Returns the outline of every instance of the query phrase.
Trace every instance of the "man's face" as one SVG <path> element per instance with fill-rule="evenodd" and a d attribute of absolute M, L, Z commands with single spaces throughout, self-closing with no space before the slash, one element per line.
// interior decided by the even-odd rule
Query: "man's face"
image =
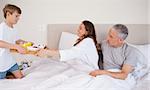
<path fill-rule="evenodd" d="M 116 31 L 112 28 L 109 30 L 108 36 L 107 34 L 107 39 L 106 39 L 109 45 L 113 47 L 118 47 L 119 44 L 120 46 L 120 38 L 118 36 L 118 32 Z"/>

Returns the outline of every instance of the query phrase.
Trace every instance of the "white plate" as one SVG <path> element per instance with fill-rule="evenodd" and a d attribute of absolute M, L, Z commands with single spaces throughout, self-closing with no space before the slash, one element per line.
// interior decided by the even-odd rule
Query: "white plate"
<path fill-rule="evenodd" d="M 41 49 L 37 47 L 38 48 L 36 48 L 32 46 L 28 47 L 27 46 L 27 50 L 32 51 L 37 51 Z"/>

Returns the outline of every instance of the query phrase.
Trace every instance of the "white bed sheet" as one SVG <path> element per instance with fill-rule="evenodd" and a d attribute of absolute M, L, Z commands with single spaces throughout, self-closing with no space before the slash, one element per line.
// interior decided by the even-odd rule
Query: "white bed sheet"
<path fill-rule="evenodd" d="M 95 78 L 89 75 L 88 74 L 90 70 L 91 69 L 87 69 L 87 67 L 83 65 L 79 65 L 79 64 L 74 62 L 64 63 L 58 61 L 41 59 L 41 60 L 36 61 L 36 60 L 33 62 L 32 67 L 29 68 L 23 71 L 25 75 L 26 76 L 22 79 L 6 80 L 8 79 L 0 80 L 0 90 L 88 90 L 86 89 L 93 90 L 129 90 L 132 86 L 130 83 L 134 81 L 133 78 L 128 78 L 131 79 L 127 81 L 116 79 L 114 79 L 108 76 L 103 75 Z M 148 87 L 150 83 L 150 78 L 149 80 L 148 74 L 145 78 L 140 81 L 138 81 L 137 85 L 131 90 L 149 90 L 150 88 L 150 87 Z"/>

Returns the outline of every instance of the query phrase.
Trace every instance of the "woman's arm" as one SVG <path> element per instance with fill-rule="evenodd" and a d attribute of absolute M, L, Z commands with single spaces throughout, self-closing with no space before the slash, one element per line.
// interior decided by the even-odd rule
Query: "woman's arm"
<path fill-rule="evenodd" d="M 51 57 L 55 59 L 60 58 L 59 50 L 46 49 L 42 49 L 35 55 L 42 57 Z"/>
<path fill-rule="evenodd" d="M 92 48 L 94 44 L 92 39 L 91 38 L 87 38 L 85 39 L 76 46 L 73 47 L 69 49 L 63 50 L 54 50 L 50 49 L 52 50 L 47 50 L 43 49 L 38 52 L 37 55 L 37 56 L 46 57 L 50 56 L 51 57 L 57 57 L 58 58 L 59 56 L 60 60 L 61 61 L 65 61 L 70 60 L 76 58 L 80 58 L 86 53 L 87 49 L 91 48 L 91 46 Z M 93 49 L 95 49 L 94 47 Z"/>
<path fill-rule="evenodd" d="M 73 47 L 72 48 L 64 50 L 60 50 L 48 49 L 42 49 L 35 55 L 42 57 L 51 57 L 55 59 L 61 59 L 59 60 L 64 61 L 69 60 L 74 58 L 79 57 L 82 55 L 82 51 L 79 49 L 81 48 Z"/>

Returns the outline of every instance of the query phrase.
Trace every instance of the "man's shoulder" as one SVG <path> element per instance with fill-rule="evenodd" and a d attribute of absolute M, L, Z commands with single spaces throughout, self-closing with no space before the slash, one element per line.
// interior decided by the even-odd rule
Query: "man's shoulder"
<path fill-rule="evenodd" d="M 138 49 L 131 45 L 127 43 L 125 43 L 125 46 L 127 50 L 134 51 L 138 51 Z"/>
<path fill-rule="evenodd" d="M 131 45 L 127 43 L 125 43 L 126 47 L 125 51 L 126 49 L 126 53 L 131 54 L 138 55 L 142 54 L 138 49 Z"/>

